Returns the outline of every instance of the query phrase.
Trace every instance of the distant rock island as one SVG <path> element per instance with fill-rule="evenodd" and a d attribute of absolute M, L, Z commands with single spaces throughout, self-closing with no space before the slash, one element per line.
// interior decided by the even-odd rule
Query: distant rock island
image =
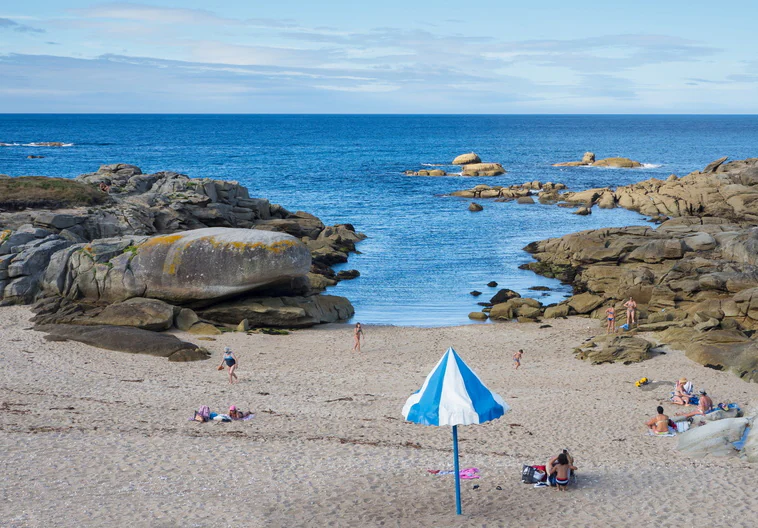
<path fill-rule="evenodd" d="M 355 311 L 344 297 L 320 295 L 326 287 L 360 275 L 354 270 L 336 275 L 330 266 L 345 261 L 363 236 L 348 224 L 326 226 L 316 217 L 304 212 L 292 213 L 262 198 L 250 198 L 247 189 L 235 182 L 192 178 L 172 172 L 145 174 L 135 165 L 103 165 L 97 172 L 70 179 L 38 177 L 0 177 L 0 305 L 34 303 L 35 322 L 67 339 L 89 339 L 93 332 L 83 327 L 99 326 L 98 338 L 109 348 L 120 348 L 105 336 L 111 327 L 131 327 L 142 332 L 177 328 L 193 332 L 220 333 L 216 326 L 295 328 L 348 319 Z M 205 354 L 188 352 L 162 354 L 174 360 L 204 359 Z M 112 331 L 113 338 L 123 338 L 124 330 Z M 177 344 L 165 342 L 171 351 Z"/>
<path fill-rule="evenodd" d="M 461 176 L 495 176 L 507 173 L 500 163 L 482 163 L 480 158 L 476 153 L 472 152 L 455 157 L 451 164 L 461 166 Z M 407 175 L 420 176 L 446 176 L 451 174 L 441 169 L 423 169 L 418 171 L 407 170 L 403 173 Z"/>
<path fill-rule="evenodd" d="M 639 168 L 643 166 L 640 162 L 632 160 L 628 158 L 620 157 L 613 157 L 597 160 L 594 153 L 590 152 L 586 152 L 581 161 L 562 162 L 553 164 L 553 166 L 563 167 L 580 166 L 610 167 L 615 168 Z"/>

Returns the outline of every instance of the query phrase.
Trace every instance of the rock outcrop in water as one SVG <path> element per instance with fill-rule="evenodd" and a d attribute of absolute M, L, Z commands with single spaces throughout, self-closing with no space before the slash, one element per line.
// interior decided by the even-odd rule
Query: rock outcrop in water
<path fill-rule="evenodd" d="M 614 304 L 617 314 L 624 314 L 623 301 L 632 296 L 639 305 L 640 331 L 655 331 L 663 342 L 684 350 L 688 357 L 711 368 L 729 370 L 748 381 L 758 381 L 758 343 L 754 337 L 758 326 L 758 158 L 724 164 L 720 159 L 708 169 L 663 182 L 655 179 L 613 190 L 593 190 L 569 194 L 568 200 L 593 205 L 606 193 L 611 193 L 617 205 L 642 212 L 675 216 L 655 229 L 644 227 L 610 228 L 587 231 L 532 243 L 525 248 L 537 261 L 523 266 L 545 276 L 555 277 L 572 284 L 577 295 L 561 304 L 569 306 L 569 313 L 578 313 L 576 300 L 584 295 L 600 301 L 587 313 L 603 319 L 605 308 Z"/>
<path fill-rule="evenodd" d="M 172 172 L 145 174 L 135 165 L 117 164 L 103 166 L 95 173 L 83 175 L 74 180 L 9 178 L 1 181 L 10 188 L 53 188 L 53 199 L 32 204 L 20 193 L 21 201 L 7 202 L 0 211 L 0 305 L 36 302 L 38 323 L 124 324 L 163 312 L 142 302 L 104 312 L 105 304 L 145 298 L 172 303 L 172 323 L 191 321 L 187 328 L 203 322 L 189 315 L 190 308 L 204 308 L 206 320 L 213 322 L 208 306 L 235 299 L 266 305 L 282 304 L 299 317 L 249 318 L 255 324 L 306 326 L 349 318 L 354 312 L 347 298 L 328 296 L 323 300 L 316 294 L 340 280 L 355 277 L 358 273 L 339 276 L 329 266 L 346 261 L 358 242 L 365 237 L 348 224 L 325 226 L 317 217 L 303 212 L 292 213 L 264 199 L 249 197 L 247 189 L 234 182 L 192 178 Z M 94 188 L 96 201 L 88 197 Z M 215 322 L 232 324 L 227 318 Z M 133 325 L 147 329 L 141 322 Z"/>
<path fill-rule="evenodd" d="M 617 168 L 637 168 L 642 167 L 642 163 L 623 157 L 614 157 L 597 160 L 595 158 L 595 154 L 591 152 L 586 152 L 581 161 L 555 163 L 553 166 L 561 167 L 582 166 L 608 167 Z"/>

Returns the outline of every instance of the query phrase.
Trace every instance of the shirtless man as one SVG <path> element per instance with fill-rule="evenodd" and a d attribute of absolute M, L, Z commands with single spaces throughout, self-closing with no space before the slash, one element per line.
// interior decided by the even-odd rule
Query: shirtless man
<path fill-rule="evenodd" d="M 700 396 L 697 410 L 689 413 L 677 413 L 677 416 L 684 416 L 688 418 L 699 415 L 704 415 L 713 409 L 713 403 L 712 399 L 708 396 L 705 390 L 699 391 Z"/>
<path fill-rule="evenodd" d="M 651 432 L 656 433 L 668 433 L 668 427 L 669 417 L 663 413 L 664 410 L 662 406 L 657 406 L 657 415 L 649 420 L 646 424 Z"/>
<path fill-rule="evenodd" d="M 636 312 L 637 304 L 631 295 L 629 299 L 624 305 L 626 308 L 626 323 L 628 328 L 631 329 L 631 326 L 636 323 Z"/>
<path fill-rule="evenodd" d="M 519 368 L 521 359 L 523 354 L 523 350 L 519 348 L 518 352 L 514 353 L 513 357 L 514 365 L 514 369 L 518 369 Z"/>

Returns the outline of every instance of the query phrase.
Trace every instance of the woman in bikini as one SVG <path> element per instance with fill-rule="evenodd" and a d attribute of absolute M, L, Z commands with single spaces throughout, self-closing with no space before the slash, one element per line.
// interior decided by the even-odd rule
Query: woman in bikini
<path fill-rule="evenodd" d="M 607 318 L 607 333 L 615 333 L 616 329 L 615 328 L 615 309 L 612 305 L 606 310 Z"/>
<path fill-rule="evenodd" d="M 664 410 L 662 406 L 657 406 L 657 415 L 649 420 L 646 424 L 651 432 L 657 434 L 663 434 L 668 433 L 669 421 L 669 417 L 663 413 Z"/>
<path fill-rule="evenodd" d="M 237 375 L 235 373 L 237 366 L 237 361 L 235 356 L 233 352 L 230 347 L 225 347 L 221 365 L 218 368 L 222 369 L 225 363 L 229 370 L 229 379 L 231 385 L 238 381 Z"/>
<path fill-rule="evenodd" d="M 354 344 L 353 351 L 361 352 L 361 341 L 364 337 L 362 328 L 361 323 L 356 323 L 354 330 Z"/>

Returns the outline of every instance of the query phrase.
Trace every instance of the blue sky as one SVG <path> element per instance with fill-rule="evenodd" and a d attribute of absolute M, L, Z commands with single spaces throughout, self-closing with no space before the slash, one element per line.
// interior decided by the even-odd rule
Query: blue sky
<path fill-rule="evenodd" d="M 622 6 L 608 1 L 411 1 L 223 1 L 98 2 L 72 0 L 7 2 L 0 6 L 0 112 L 274 113 L 758 113 L 758 38 L 753 26 L 758 18 L 758 2 L 736 1 L 726 4 L 709 1 L 627 2 Z"/>

